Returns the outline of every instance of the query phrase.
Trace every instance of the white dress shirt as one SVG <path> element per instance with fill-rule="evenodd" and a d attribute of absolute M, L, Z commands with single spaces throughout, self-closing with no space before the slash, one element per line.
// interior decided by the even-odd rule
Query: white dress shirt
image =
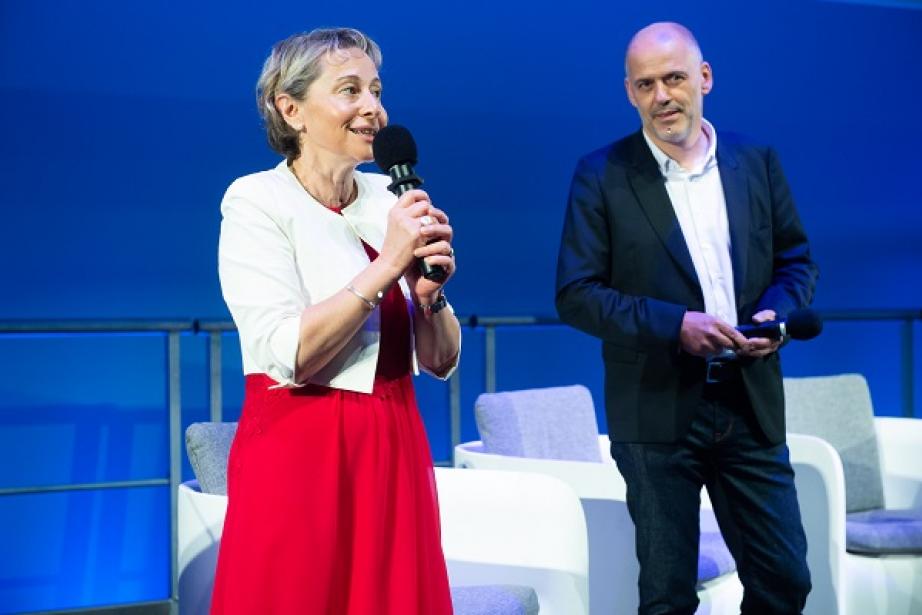
<path fill-rule="evenodd" d="M 219 275 L 224 298 L 239 331 L 244 374 L 265 373 L 283 386 L 298 386 L 294 380 L 302 311 L 342 290 L 369 264 L 362 240 L 380 253 L 386 229 L 387 215 L 397 198 L 386 189 L 391 179 L 384 175 L 354 172 L 358 193 L 355 201 L 343 209 L 341 215 L 325 207 L 308 194 L 284 161 L 273 169 L 241 177 L 230 185 L 220 206 L 223 215 L 219 245 Z M 330 362 L 310 378 L 310 383 L 368 393 L 373 389 L 380 339 L 380 306 L 373 311 L 360 330 Z M 406 282 L 398 280 L 411 312 L 414 308 Z M 411 328 L 413 373 L 418 373 L 413 333 Z"/>
<path fill-rule="evenodd" d="M 709 142 L 707 153 L 704 162 L 697 168 L 687 170 L 663 152 L 644 131 L 644 136 L 658 164 L 665 181 L 665 186 L 690 253 L 704 298 L 705 312 L 733 326 L 738 325 L 731 255 L 731 245 L 726 204 L 716 157 L 716 131 L 710 123 L 703 119 L 702 129 Z"/>

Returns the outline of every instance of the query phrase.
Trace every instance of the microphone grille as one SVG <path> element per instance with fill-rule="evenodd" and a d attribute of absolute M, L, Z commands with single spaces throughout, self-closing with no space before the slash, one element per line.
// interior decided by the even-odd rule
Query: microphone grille
<path fill-rule="evenodd" d="M 823 328 L 823 323 L 821 318 L 817 312 L 808 308 L 796 310 L 789 314 L 786 320 L 786 333 L 792 338 L 798 340 L 807 340 L 812 339 L 820 334 Z"/>
<path fill-rule="evenodd" d="M 416 144 L 409 130 L 403 126 L 395 125 L 388 125 L 381 129 L 376 135 L 372 144 L 374 159 L 379 168 L 387 173 L 394 165 L 404 164 L 415 165 L 417 161 L 417 149 Z"/>

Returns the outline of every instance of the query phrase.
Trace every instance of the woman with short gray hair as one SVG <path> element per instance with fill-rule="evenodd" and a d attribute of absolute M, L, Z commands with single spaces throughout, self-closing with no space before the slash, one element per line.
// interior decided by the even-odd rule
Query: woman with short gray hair
<path fill-rule="evenodd" d="M 212 601 L 212 614 L 446 615 L 451 613 L 446 567 L 440 544 L 439 516 L 430 452 L 413 391 L 412 374 L 420 369 L 444 379 L 456 368 L 460 352 L 460 326 L 442 290 L 455 271 L 453 232 L 446 215 L 419 189 L 395 198 L 387 189 L 390 177 L 356 171 L 358 164 L 372 160 L 372 141 L 388 119 L 381 102 L 380 49 L 369 37 L 354 29 L 322 29 L 290 37 L 276 44 L 259 77 L 257 98 L 270 146 L 285 158 L 273 169 L 238 178 L 228 189 L 222 203 L 219 270 L 223 295 L 239 331 L 245 379 L 245 401 L 228 463 L 228 505 Z M 445 269 L 445 279 L 436 282 L 418 274 L 416 259 Z"/>

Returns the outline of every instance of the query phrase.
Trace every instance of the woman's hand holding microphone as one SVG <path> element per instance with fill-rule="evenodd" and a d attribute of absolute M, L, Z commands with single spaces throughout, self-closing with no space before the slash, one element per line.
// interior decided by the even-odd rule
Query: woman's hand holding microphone
<path fill-rule="evenodd" d="M 389 213 L 387 230 L 381 252 L 381 258 L 406 277 L 417 305 L 432 306 L 439 301 L 442 287 L 454 273 L 456 268 L 452 245 L 453 231 L 446 213 L 433 206 L 425 191 L 415 189 L 402 195 Z M 441 266 L 445 272 L 444 278 L 438 281 L 427 279 L 420 272 L 415 259 L 422 259 L 431 266 Z"/>

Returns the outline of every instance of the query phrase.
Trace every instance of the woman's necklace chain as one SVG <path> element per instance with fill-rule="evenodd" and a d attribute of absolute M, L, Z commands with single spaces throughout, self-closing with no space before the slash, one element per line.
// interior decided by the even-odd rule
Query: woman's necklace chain
<path fill-rule="evenodd" d="M 341 209 L 354 201 L 357 195 L 357 185 L 355 180 L 353 180 L 350 192 L 345 202 L 338 205 L 333 205 L 326 202 L 313 193 L 298 175 L 292 166 L 291 172 L 308 195 L 328 209 Z"/>

